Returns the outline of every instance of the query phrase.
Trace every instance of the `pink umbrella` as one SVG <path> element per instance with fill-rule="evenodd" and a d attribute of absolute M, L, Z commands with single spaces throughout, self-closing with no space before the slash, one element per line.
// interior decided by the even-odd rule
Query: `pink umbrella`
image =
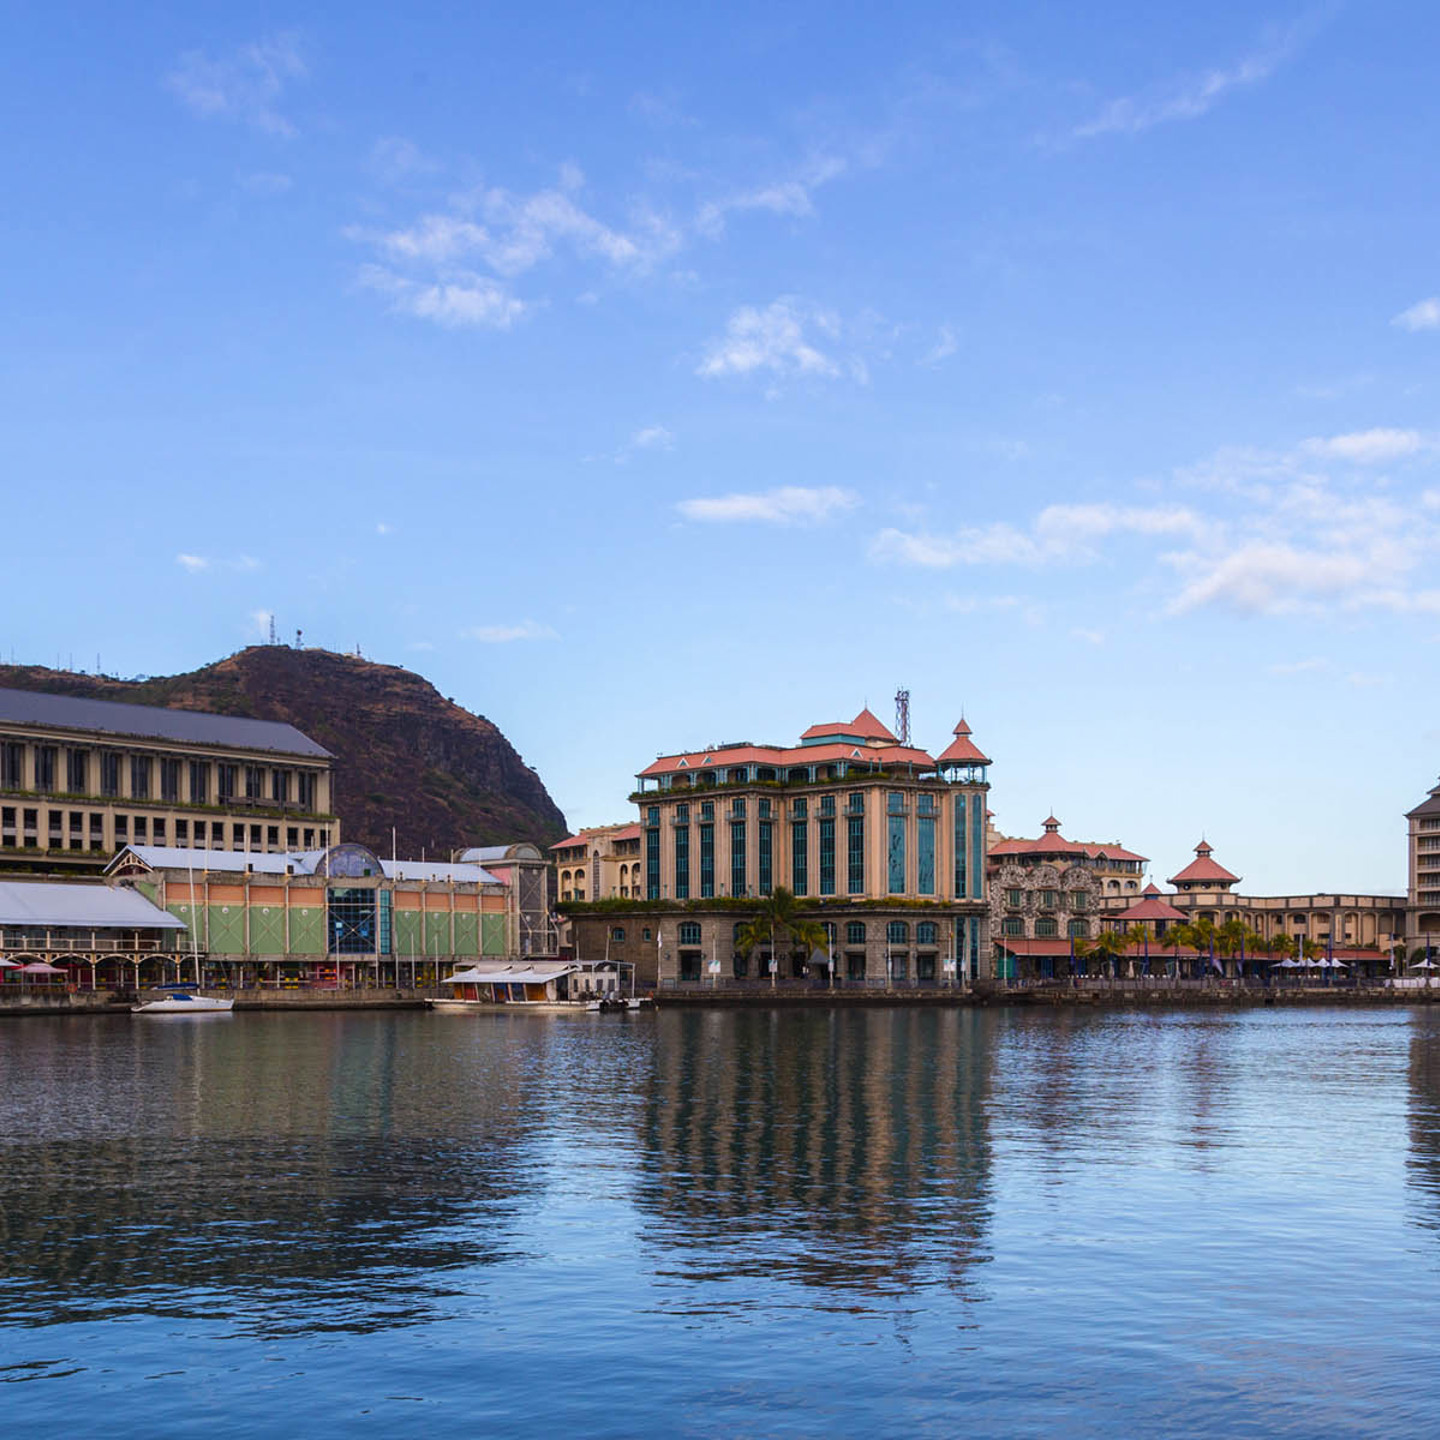
<path fill-rule="evenodd" d="M 67 973 L 63 968 L 53 966 L 43 961 L 37 961 L 19 967 L 22 974 L 61 975 Z"/>
<path fill-rule="evenodd" d="M 0 957 L 0 969 L 18 969 L 22 968 L 18 962 L 13 961 Z"/>

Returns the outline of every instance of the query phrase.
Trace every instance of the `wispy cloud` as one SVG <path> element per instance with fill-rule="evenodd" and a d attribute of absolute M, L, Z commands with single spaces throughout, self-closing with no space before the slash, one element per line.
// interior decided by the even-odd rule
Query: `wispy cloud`
<path fill-rule="evenodd" d="M 1440 297 L 1430 297 L 1420 301 L 1393 317 L 1391 325 L 1413 332 L 1440 329 Z"/>
<path fill-rule="evenodd" d="M 958 352 L 959 347 L 957 334 L 950 325 L 941 326 L 935 343 L 922 358 L 921 364 L 932 367 L 938 366 Z"/>
<path fill-rule="evenodd" d="M 679 502 L 676 507 L 683 517 L 692 521 L 716 523 L 752 522 L 785 525 L 817 523 L 853 509 L 859 502 L 853 493 L 839 487 L 800 487 L 788 486 L 761 493 L 734 493 L 722 496 L 689 499 Z"/>
<path fill-rule="evenodd" d="M 1211 69 L 1154 85 L 1136 94 L 1110 101 L 1090 120 L 1072 129 L 1072 140 L 1086 140 L 1113 134 L 1138 134 L 1159 125 L 1201 118 L 1231 92 L 1255 86 L 1268 79 L 1290 57 L 1301 39 L 1303 26 L 1296 26 L 1276 36 L 1228 66 Z"/>
<path fill-rule="evenodd" d="M 1408 429 L 1376 428 L 1370 430 L 1327 437 L 1314 437 L 1303 442 L 1302 448 L 1307 454 L 1330 460 L 1340 460 L 1362 465 L 1382 464 L 1414 455 L 1426 446 L 1425 438 L 1417 431 Z"/>
<path fill-rule="evenodd" d="M 375 527 L 376 534 L 382 536 L 387 536 L 392 533 L 393 527 L 389 522 L 377 521 Z"/>
<path fill-rule="evenodd" d="M 792 297 L 780 297 L 762 309 L 748 306 L 735 310 L 727 321 L 724 334 L 711 343 L 695 373 L 704 378 L 742 377 L 760 373 L 775 378 L 835 379 L 847 375 L 861 384 L 868 382 L 868 371 L 859 356 L 838 353 L 844 327 L 836 314 Z"/>
<path fill-rule="evenodd" d="M 638 428 L 612 456 L 613 464 L 626 465 L 635 455 L 647 452 L 666 452 L 674 449 L 675 438 L 671 431 L 663 425 L 655 424 Z"/>
<path fill-rule="evenodd" d="M 425 282 L 412 279 L 378 265 L 368 265 L 361 268 L 358 279 L 361 286 L 387 296 L 393 312 L 432 322 L 448 329 L 468 328 L 509 329 L 527 310 L 526 304 L 511 294 L 502 283 L 465 270 L 454 270 L 447 279 Z"/>
<path fill-rule="evenodd" d="M 252 556 L 243 554 L 238 556 L 217 560 L 196 553 L 183 552 L 176 555 L 175 563 L 190 574 L 197 574 L 214 568 L 245 573 L 256 571 L 262 568 L 260 561 Z"/>
<path fill-rule="evenodd" d="M 240 187 L 246 194 L 256 198 L 275 198 L 287 193 L 293 188 L 294 182 L 292 177 L 286 174 L 273 172 L 255 172 L 242 177 L 239 182 Z"/>
<path fill-rule="evenodd" d="M 467 628 L 460 632 L 461 638 L 487 644 L 499 644 L 525 641 L 559 639 L 558 634 L 553 628 L 530 619 L 526 619 L 517 623 L 484 625 Z"/>
<path fill-rule="evenodd" d="M 369 158 L 369 169 L 383 185 L 399 185 L 411 180 L 432 175 L 441 169 L 440 163 L 426 154 L 410 140 L 400 137 L 391 136 L 378 139 L 372 147 Z"/>
<path fill-rule="evenodd" d="M 1321 658 L 1310 658 L 1296 661 L 1275 663 L 1267 667 L 1269 674 L 1279 677 L 1321 672 L 1329 669 L 1329 662 Z"/>
<path fill-rule="evenodd" d="M 179 553 L 175 558 L 177 564 L 190 573 L 197 573 L 208 568 L 210 564 L 209 558 L 189 553 Z"/>
<path fill-rule="evenodd" d="M 1051 505 L 1042 510 L 1028 528 L 1003 521 L 944 534 L 909 532 L 890 527 L 880 532 L 872 542 L 870 553 L 873 560 L 939 570 L 964 565 L 1012 565 L 1035 566 L 1056 562 L 1084 563 L 1098 559 L 1098 542 L 1112 535 L 1169 536 L 1198 536 L 1206 523 L 1191 509 L 1175 506 L 1139 507 L 1103 504 Z"/>
<path fill-rule="evenodd" d="M 702 204 L 696 214 L 695 227 L 698 234 L 715 239 L 724 232 L 727 216 L 738 213 L 759 211 L 781 216 L 800 218 L 814 215 L 813 195 L 818 188 L 845 173 L 848 163 L 837 156 L 820 156 L 811 162 L 796 176 L 782 180 L 772 181 L 733 191 Z"/>
<path fill-rule="evenodd" d="M 237 121 L 274 136 L 288 138 L 296 134 L 295 126 L 277 108 L 287 84 L 305 77 L 307 69 L 294 34 L 283 33 L 242 46 L 218 60 L 199 50 L 184 53 L 165 83 L 192 112 L 201 117 Z"/>

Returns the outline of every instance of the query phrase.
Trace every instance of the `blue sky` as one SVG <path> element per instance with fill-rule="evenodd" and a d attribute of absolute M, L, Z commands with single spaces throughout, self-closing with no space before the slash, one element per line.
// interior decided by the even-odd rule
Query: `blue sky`
<path fill-rule="evenodd" d="M 658 753 L 736 737 L 778 742 L 910 686 L 917 741 L 940 748 L 962 709 L 995 762 L 993 804 L 1002 829 L 1032 835 L 1052 807 L 1075 838 L 1121 839 L 1173 874 L 1203 832 L 1255 893 L 1403 885 L 1403 812 L 1435 781 L 1440 513 L 1440 205 L 1435 178 L 1440 10 L 1379 1 L 1346 5 L 1093 5 L 614 7 L 54 5 L 17 11 L 0 61 L 7 135 L 1 402 L 10 514 L 37 543 L 10 544 L 6 648 L 16 659 L 133 674 L 191 668 L 261 637 L 273 613 L 282 635 L 409 666 L 501 725 L 576 824 L 624 817 L 632 776 Z"/>

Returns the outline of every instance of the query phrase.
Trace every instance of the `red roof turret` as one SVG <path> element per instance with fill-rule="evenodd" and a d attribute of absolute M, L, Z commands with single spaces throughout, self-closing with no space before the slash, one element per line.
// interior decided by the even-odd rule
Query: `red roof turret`
<path fill-rule="evenodd" d="M 938 758 L 941 765 L 989 765 L 992 761 L 980 751 L 970 738 L 972 732 L 966 721 L 962 718 L 954 729 L 955 738 Z"/>
<path fill-rule="evenodd" d="M 1195 848 L 1196 859 L 1169 880 L 1171 884 L 1220 889 L 1227 889 L 1241 878 L 1211 859 L 1213 848 L 1203 839 Z"/>

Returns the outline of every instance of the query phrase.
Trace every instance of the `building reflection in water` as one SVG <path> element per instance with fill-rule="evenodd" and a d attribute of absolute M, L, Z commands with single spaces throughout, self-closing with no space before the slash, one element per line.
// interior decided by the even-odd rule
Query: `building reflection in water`
<path fill-rule="evenodd" d="M 1430 1006 L 1412 1012 L 1408 1062 L 1409 1096 L 1409 1131 L 1408 1182 L 1416 1207 L 1416 1222 L 1432 1230 L 1440 1230 L 1440 1018 Z"/>
<path fill-rule="evenodd" d="M 636 1197 L 658 1272 L 690 1280 L 787 1279 L 863 1298 L 902 1295 L 935 1284 L 966 1291 L 974 1265 L 986 1258 L 990 1160 L 986 1123 L 990 1016 L 970 1010 L 779 1010 L 761 1013 L 671 1012 L 659 1015 L 655 1065 L 642 1105 L 641 1176 Z"/>
<path fill-rule="evenodd" d="M 427 1321 L 444 1308 L 447 1271 L 503 1260 L 521 1244 L 510 1224 L 518 1199 L 533 1200 L 538 1170 L 527 1138 L 525 1076 L 539 1069 L 512 1054 L 504 1040 L 436 1047 L 430 1017 L 312 1016 L 26 1021 L 0 1055 L 0 1324 L 41 1324 L 111 1317 L 137 1311 L 226 1319 L 242 1332 L 365 1331 Z"/>

